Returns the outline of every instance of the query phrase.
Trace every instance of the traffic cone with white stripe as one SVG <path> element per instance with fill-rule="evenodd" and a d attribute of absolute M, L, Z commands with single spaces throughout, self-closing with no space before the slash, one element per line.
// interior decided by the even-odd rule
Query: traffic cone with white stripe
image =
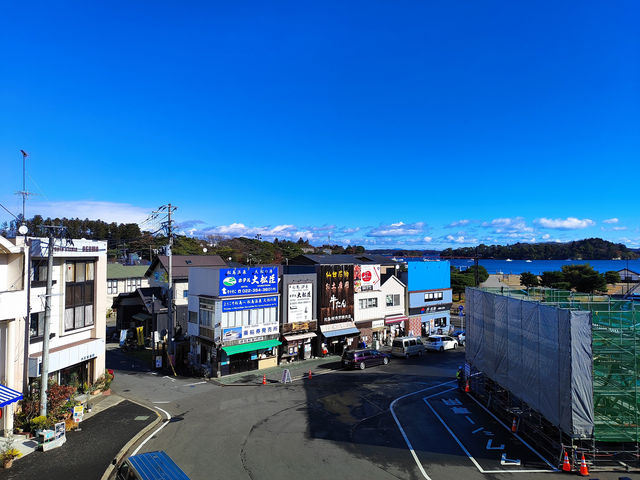
<path fill-rule="evenodd" d="M 464 393 L 468 393 L 470 391 L 469 382 L 470 381 L 466 380 L 465 387 L 464 391 L 466 392 Z"/>
<path fill-rule="evenodd" d="M 512 432 L 515 433 L 517 432 L 517 424 L 516 417 L 513 417 L 513 419 L 511 429 Z"/>
<path fill-rule="evenodd" d="M 309 370 L 308 375 L 308 379 L 311 380 L 312 378 L 312 372 L 313 371 Z"/>
<path fill-rule="evenodd" d="M 262 385 L 266 385 L 267 383 L 266 379 L 266 375 L 263 375 Z"/>
<path fill-rule="evenodd" d="M 587 467 L 584 455 L 582 453 L 581 464 L 579 472 L 581 476 L 589 476 L 589 472 Z"/>
<path fill-rule="evenodd" d="M 566 451 L 564 451 L 564 459 L 562 467 L 562 471 L 565 472 L 571 472 L 572 470 L 572 468 Z"/>

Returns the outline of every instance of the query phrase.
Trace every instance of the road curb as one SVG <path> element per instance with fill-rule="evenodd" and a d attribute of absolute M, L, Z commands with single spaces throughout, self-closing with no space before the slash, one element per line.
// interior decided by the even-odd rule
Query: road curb
<path fill-rule="evenodd" d="M 129 398 L 123 397 L 124 399 L 148 409 L 156 414 L 157 418 L 139 432 L 126 443 L 116 455 L 111 464 L 107 468 L 100 480 L 108 480 L 112 475 L 119 464 L 120 464 L 127 453 L 136 443 L 162 421 L 162 417 L 158 411 L 142 403 L 132 400 Z"/>

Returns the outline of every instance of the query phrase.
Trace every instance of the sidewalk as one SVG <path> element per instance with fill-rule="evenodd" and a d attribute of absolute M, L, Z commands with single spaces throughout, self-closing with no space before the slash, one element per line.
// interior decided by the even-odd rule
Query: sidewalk
<path fill-rule="evenodd" d="M 103 398 L 92 407 L 92 412 L 86 414 L 80 425 L 82 430 L 67 432 L 67 442 L 60 447 L 46 452 L 36 450 L 30 446 L 24 447 L 31 450 L 28 455 L 15 460 L 12 469 L 0 469 L 0 479 L 32 479 L 45 478 L 49 480 L 63 480 L 74 478 L 99 479 L 123 446 L 148 425 L 158 418 L 154 411 L 115 395 L 110 395 Z"/>
<path fill-rule="evenodd" d="M 218 378 L 211 378 L 210 380 L 223 386 L 236 385 L 257 385 L 262 383 L 263 376 L 266 376 L 267 383 L 279 383 L 282 378 L 283 370 L 289 369 L 292 380 L 296 380 L 302 378 L 307 378 L 310 369 L 313 375 L 319 375 L 328 373 L 342 368 L 341 361 L 341 357 L 336 355 L 331 355 L 323 358 L 317 358 L 284 364 L 266 369 L 244 372 L 225 376 Z"/>

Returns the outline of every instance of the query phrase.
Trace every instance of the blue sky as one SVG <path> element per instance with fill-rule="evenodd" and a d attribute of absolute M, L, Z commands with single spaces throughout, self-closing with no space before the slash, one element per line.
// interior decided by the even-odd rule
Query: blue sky
<path fill-rule="evenodd" d="M 1 59 L 0 114 L 0 203 L 16 213 L 20 212 L 21 148 L 29 152 L 27 189 L 37 194 L 28 201 L 27 216 L 35 214 L 97 218 L 112 221 L 142 221 L 157 206 L 170 202 L 178 206 L 176 217 L 184 233 L 306 238 L 317 245 L 326 242 L 385 247 L 443 248 L 451 246 L 528 241 L 562 241 L 596 236 L 640 247 L 639 217 L 633 173 L 640 149 L 640 39 L 637 2 L 477 2 L 472 0 L 451 2 L 105 2 L 31 2 L 4 6 L 0 22 Z M 0 210 L 0 222 L 12 218 Z"/>

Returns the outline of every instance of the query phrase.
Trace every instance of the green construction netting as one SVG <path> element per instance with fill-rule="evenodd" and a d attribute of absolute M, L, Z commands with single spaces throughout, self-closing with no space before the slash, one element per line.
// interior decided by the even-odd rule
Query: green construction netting
<path fill-rule="evenodd" d="M 618 300 L 602 295 L 594 295 L 544 288 L 533 288 L 529 289 L 485 288 L 494 292 L 564 308 L 592 311 L 593 396 L 594 412 L 594 434 L 596 440 L 610 442 L 640 442 L 640 394 L 639 390 L 640 352 L 640 306 L 632 301 Z"/>

